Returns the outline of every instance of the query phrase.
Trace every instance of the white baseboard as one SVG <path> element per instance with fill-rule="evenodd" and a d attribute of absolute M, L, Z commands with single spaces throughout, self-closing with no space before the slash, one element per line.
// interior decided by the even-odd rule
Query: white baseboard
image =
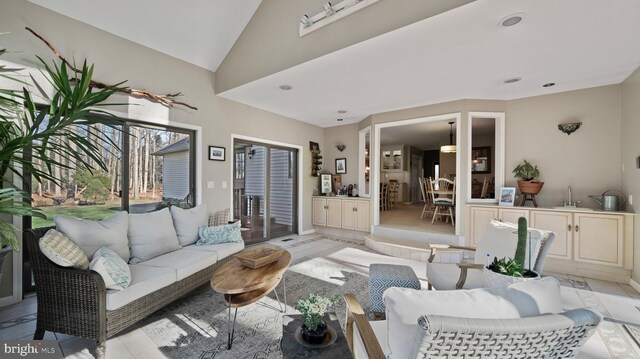
<path fill-rule="evenodd" d="M 640 292 L 640 284 L 632 279 L 629 280 L 629 285 L 637 291 Z"/>
<path fill-rule="evenodd" d="M 316 232 L 315 229 L 311 229 L 309 230 L 303 231 L 298 235 L 303 235 L 314 234 Z"/>

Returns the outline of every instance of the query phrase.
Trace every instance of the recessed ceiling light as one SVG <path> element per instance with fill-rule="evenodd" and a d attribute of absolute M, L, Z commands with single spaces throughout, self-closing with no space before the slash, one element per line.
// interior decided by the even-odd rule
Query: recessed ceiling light
<path fill-rule="evenodd" d="M 522 80 L 522 78 L 520 77 L 513 77 L 515 78 L 510 78 L 503 81 L 503 83 L 508 84 L 516 83 L 517 82 Z"/>
<path fill-rule="evenodd" d="M 337 120 L 338 122 L 342 122 L 344 120 L 342 118 L 338 118 Z"/>
<path fill-rule="evenodd" d="M 547 83 L 542 86 L 544 87 L 551 87 L 555 85 L 555 83 L 551 82 L 549 83 Z"/>
<path fill-rule="evenodd" d="M 281 85 L 278 87 L 282 90 L 287 91 L 292 89 L 292 86 L 284 84 L 282 85 Z"/>
<path fill-rule="evenodd" d="M 347 110 L 338 110 L 337 113 L 339 114 L 343 114 L 347 113 Z"/>
<path fill-rule="evenodd" d="M 517 13 L 516 13 L 508 15 L 504 17 L 500 20 L 499 24 L 504 27 L 508 27 L 513 26 L 519 23 L 525 18 L 526 14 L 521 12 Z"/>

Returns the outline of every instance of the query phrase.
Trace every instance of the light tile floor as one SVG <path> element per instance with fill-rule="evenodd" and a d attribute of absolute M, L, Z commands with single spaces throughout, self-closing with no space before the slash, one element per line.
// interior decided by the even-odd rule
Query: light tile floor
<path fill-rule="evenodd" d="M 626 322 L 640 327 L 640 294 L 628 285 L 596 280 L 556 273 L 547 273 L 558 279 L 562 285 L 562 295 L 565 308 L 587 307 L 599 311 L 606 319 L 586 344 L 578 358 L 640 358 L 640 349 L 634 344 L 633 340 L 619 324 Z M 156 345 L 136 324 L 107 342 L 106 358 L 123 359 L 164 358 L 163 354 L 158 350 Z M 13 339 L 30 339 L 35 329 L 35 314 L 37 307 L 35 297 L 32 296 L 17 304 L 0 309 L 0 340 Z M 288 236 L 294 240 L 285 242 L 280 239 L 271 240 L 271 244 L 287 246 L 293 257 L 293 261 L 330 255 L 346 247 L 351 247 L 367 250 L 363 245 L 352 240 L 326 239 L 311 241 L 306 240 L 317 238 L 318 234 L 303 236 Z M 91 354 L 95 349 L 95 345 L 91 340 L 55 333 L 46 332 L 45 339 L 58 341 L 65 358 L 93 358 Z M 403 260 L 414 268 L 419 277 L 424 277 L 418 270 L 425 267 L 422 262 Z M 366 258 L 349 258 L 353 263 L 366 262 Z"/>

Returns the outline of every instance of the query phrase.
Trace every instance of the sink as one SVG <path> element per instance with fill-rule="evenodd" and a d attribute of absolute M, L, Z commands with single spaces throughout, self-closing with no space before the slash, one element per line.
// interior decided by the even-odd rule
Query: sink
<path fill-rule="evenodd" d="M 569 207 L 559 206 L 557 207 L 552 207 L 552 209 L 558 209 L 576 211 L 583 211 L 587 212 L 594 211 L 594 209 L 585 207 Z"/>

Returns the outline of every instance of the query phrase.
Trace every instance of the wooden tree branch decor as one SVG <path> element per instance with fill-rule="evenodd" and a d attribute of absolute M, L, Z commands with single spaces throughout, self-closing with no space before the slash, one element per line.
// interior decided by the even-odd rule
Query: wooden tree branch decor
<path fill-rule="evenodd" d="M 156 102 L 170 108 L 176 105 L 184 106 L 190 109 L 197 110 L 198 108 L 183 102 L 176 101 L 177 97 L 182 96 L 181 92 L 162 95 L 155 94 L 143 89 L 135 89 L 127 88 L 121 89 L 116 86 L 105 84 L 97 81 L 91 80 L 89 87 L 102 89 L 105 88 L 115 89 L 119 92 L 125 93 L 134 97 L 147 99 L 153 102 Z M 77 68 L 65 58 L 53 47 L 51 43 L 44 38 L 29 27 L 24 28 L 39 39 L 63 62 L 71 69 L 77 73 L 81 73 L 81 70 Z"/>

